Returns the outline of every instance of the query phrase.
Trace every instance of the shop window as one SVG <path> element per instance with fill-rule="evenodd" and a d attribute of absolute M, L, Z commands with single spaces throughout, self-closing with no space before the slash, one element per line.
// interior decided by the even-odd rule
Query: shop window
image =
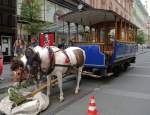
<path fill-rule="evenodd" d="M 14 0 L 8 0 L 8 4 L 10 7 L 15 7 L 16 6 L 16 1 Z M 15 5 L 15 6 L 14 6 L 14 5 Z"/>
<path fill-rule="evenodd" d="M 11 7 L 16 8 L 16 5 L 19 5 L 16 3 L 18 0 L 9 0 L 9 3 Z M 20 1 L 20 0 L 19 0 Z"/>
<path fill-rule="evenodd" d="M 9 3 L 8 0 L 3 0 L 3 4 L 6 5 L 10 4 Z"/>
<path fill-rule="evenodd" d="M 3 5 L 3 0 L 0 0 L 0 5 Z"/>
<path fill-rule="evenodd" d="M 2 19 L 2 25 L 7 25 L 8 24 L 7 19 L 7 15 L 5 14 L 3 14 Z"/>
<path fill-rule="evenodd" d="M 2 14 L 0 12 L 0 25 L 2 25 Z"/>
<path fill-rule="evenodd" d="M 12 26 L 12 17 L 13 16 L 9 15 L 8 14 L 7 19 L 8 26 Z"/>

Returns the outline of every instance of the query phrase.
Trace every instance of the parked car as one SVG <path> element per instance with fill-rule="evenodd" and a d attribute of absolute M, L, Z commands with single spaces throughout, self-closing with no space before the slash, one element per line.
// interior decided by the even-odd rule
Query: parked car
<path fill-rule="evenodd" d="M 0 76 L 2 74 L 3 70 L 3 55 L 1 47 L 0 49 Z"/>

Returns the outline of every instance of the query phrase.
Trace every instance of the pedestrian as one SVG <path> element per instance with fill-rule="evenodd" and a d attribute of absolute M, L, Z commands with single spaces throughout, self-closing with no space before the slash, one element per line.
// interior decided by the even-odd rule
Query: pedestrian
<path fill-rule="evenodd" d="M 14 44 L 13 49 L 14 47 L 14 56 L 18 56 L 17 55 L 19 52 L 19 40 L 17 39 Z"/>
<path fill-rule="evenodd" d="M 14 44 L 14 56 L 19 56 L 24 53 L 26 47 L 25 44 L 24 40 L 20 39 L 17 39 Z"/>
<path fill-rule="evenodd" d="M 19 44 L 20 52 L 18 53 L 23 54 L 24 54 L 26 48 L 25 41 L 21 39 L 20 41 L 19 39 Z"/>
<path fill-rule="evenodd" d="M 32 47 L 36 47 L 38 45 L 37 41 L 35 37 L 32 37 L 31 40 L 31 45 Z"/>
<path fill-rule="evenodd" d="M 44 47 L 49 47 L 49 39 L 48 34 L 45 34 L 44 45 Z"/>
<path fill-rule="evenodd" d="M 58 38 L 58 48 L 63 49 L 64 49 L 64 40 L 63 42 L 62 38 Z"/>

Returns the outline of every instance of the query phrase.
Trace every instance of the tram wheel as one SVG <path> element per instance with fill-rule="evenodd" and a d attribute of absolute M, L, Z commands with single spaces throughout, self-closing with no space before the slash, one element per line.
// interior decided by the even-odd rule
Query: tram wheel
<path fill-rule="evenodd" d="M 129 65 L 125 64 L 124 65 L 123 71 L 126 72 L 128 68 L 128 66 Z"/>
<path fill-rule="evenodd" d="M 113 68 L 113 71 L 114 75 L 112 76 L 117 77 L 118 77 L 120 73 L 120 66 L 117 66 Z"/>

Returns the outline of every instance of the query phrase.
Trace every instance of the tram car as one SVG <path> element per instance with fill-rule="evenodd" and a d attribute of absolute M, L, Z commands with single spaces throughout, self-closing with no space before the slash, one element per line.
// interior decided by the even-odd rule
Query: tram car
<path fill-rule="evenodd" d="M 108 10 L 89 9 L 91 10 L 72 12 L 64 15 L 60 17 L 60 19 L 66 22 L 68 26 L 68 36 L 67 43 L 71 45 L 77 46 L 83 49 L 86 53 L 86 59 L 85 66 L 83 74 L 88 75 L 94 77 L 110 76 L 114 74 L 114 75 L 118 75 L 119 72 L 127 70 L 127 69 L 130 64 L 135 62 L 137 49 L 136 36 L 138 27 L 129 21 L 112 11 Z"/>

